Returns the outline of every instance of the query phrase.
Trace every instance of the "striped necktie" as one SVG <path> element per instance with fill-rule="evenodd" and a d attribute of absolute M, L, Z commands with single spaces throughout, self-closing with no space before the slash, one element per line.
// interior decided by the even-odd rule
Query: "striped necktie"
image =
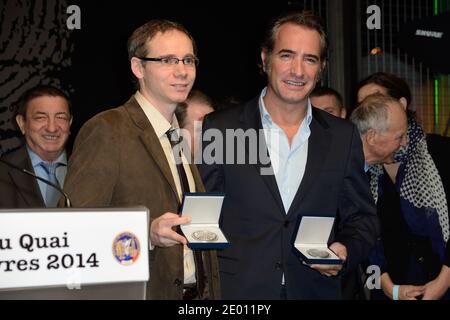
<path fill-rule="evenodd" d="M 44 200 L 45 201 L 46 207 L 56 207 L 59 199 L 61 195 L 59 191 L 55 188 L 47 184 L 46 188 L 46 192 Z M 46 172 L 48 177 L 47 180 L 54 184 L 58 186 L 60 186 L 58 181 L 56 177 L 56 170 L 60 165 L 60 163 L 41 162 L 41 166 L 43 167 Z"/>
<path fill-rule="evenodd" d="M 173 154 L 176 161 L 176 166 L 180 181 L 181 188 L 183 194 L 190 191 L 187 177 L 182 161 L 182 153 L 181 148 L 174 148 L 181 142 L 183 137 L 179 137 L 179 136 L 175 129 L 172 128 L 166 132 L 166 134 L 171 145 Z M 202 296 L 206 283 L 206 277 L 202 254 L 201 250 L 193 250 L 195 263 L 196 266 L 197 286 L 200 296 Z"/>

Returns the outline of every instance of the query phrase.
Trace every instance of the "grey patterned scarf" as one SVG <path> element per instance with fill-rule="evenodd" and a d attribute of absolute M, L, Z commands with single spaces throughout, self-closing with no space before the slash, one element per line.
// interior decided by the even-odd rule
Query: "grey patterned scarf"
<path fill-rule="evenodd" d="M 400 198 L 405 200 L 415 208 L 423 209 L 423 211 L 427 216 L 427 221 L 432 221 L 432 216 L 437 214 L 441 233 L 439 236 L 443 238 L 446 243 L 449 238 L 449 233 L 448 208 L 443 184 L 434 162 L 429 154 L 426 141 L 426 137 L 422 129 L 413 118 L 408 120 L 408 144 L 407 148 L 399 151 L 395 157 L 396 162 L 400 162 L 405 171 L 402 182 L 400 180 Z M 375 165 L 370 167 L 371 178 L 370 183 L 373 196 L 376 202 L 378 201 L 379 189 L 379 179 L 384 172 L 382 165 Z M 431 226 L 427 229 L 439 232 Z M 404 212 L 409 209 L 402 206 Z M 408 222 L 408 217 L 405 217 L 408 224 L 411 228 L 411 226 Z"/>

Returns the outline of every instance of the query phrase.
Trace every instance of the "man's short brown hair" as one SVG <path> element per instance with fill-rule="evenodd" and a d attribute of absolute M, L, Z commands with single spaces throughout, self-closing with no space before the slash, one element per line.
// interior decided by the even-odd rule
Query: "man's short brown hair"
<path fill-rule="evenodd" d="M 280 27 L 288 23 L 303 27 L 307 29 L 317 31 L 320 36 L 320 58 L 323 70 L 325 64 L 327 55 L 328 41 L 324 23 L 320 17 L 309 11 L 303 11 L 299 12 L 293 12 L 279 17 L 273 21 L 266 33 L 262 46 L 262 50 L 266 53 L 267 57 L 266 65 L 270 65 L 270 59 Z"/>
<path fill-rule="evenodd" d="M 149 52 L 148 51 L 147 43 L 153 39 L 158 32 L 164 33 L 171 30 L 177 30 L 185 34 L 189 37 L 192 42 L 195 56 L 197 52 L 196 44 L 191 34 L 187 30 L 184 26 L 179 23 L 167 20 L 161 19 L 156 19 L 148 22 L 138 28 L 133 32 L 128 41 L 128 57 L 130 61 L 134 57 L 146 57 Z"/>

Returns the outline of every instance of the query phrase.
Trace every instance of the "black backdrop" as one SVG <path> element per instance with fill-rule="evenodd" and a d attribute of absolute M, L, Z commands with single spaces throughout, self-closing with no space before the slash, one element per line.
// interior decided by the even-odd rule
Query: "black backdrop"
<path fill-rule="evenodd" d="M 82 15 L 82 29 L 73 32 L 74 51 L 72 57 L 73 67 L 68 69 L 64 77 L 64 82 L 70 82 L 74 89 L 73 97 L 76 118 L 73 128 L 75 132 L 88 118 L 101 111 L 124 103 L 134 91 L 132 76 L 127 58 L 126 42 L 133 30 L 152 18 L 165 18 L 181 22 L 193 35 L 197 43 L 200 62 L 197 72 L 197 79 L 194 87 L 200 89 L 210 96 L 220 105 L 229 100 L 246 100 L 259 93 L 265 81 L 258 68 L 260 48 L 264 30 L 270 19 L 282 12 L 289 10 L 290 5 L 281 1 L 274 1 L 257 3 L 206 1 L 198 2 L 140 1 L 130 0 L 126 2 L 96 1 L 78 1 Z"/>
<path fill-rule="evenodd" d="M 14 130 L 13 112 L 20 95 L 27 89 L 39 83 L 56 85 L 69 93 L 74 107 L 74 120 L 69 146 L 84 122 L 99 112 L 123 104 L 134 92 L 132 77 L 127 56 L 127 39 L 137 27 L 154 18 L 164 18 L 180 22 L 185 25 L 196 39 L 200 61 L 195 87 L 210 95 L 218 105 L 223 105 L 227 100 L 244 101 L 259 93 L 265 82 L 258 67 L 261 42 L 265 28 L 270 20 L 281 13 L 295 9 L 303 9 L 304 1 L 267 0 L 263 1 L 199 1 L 123 0 L 119 1 L 59 0 L 1 0 L 0 8 L 0 154 L 15 148 L 20 144 L 19 133 Z M 66 23 L 68 16 L 66 10 L 69 5 L 78 5 L 81 12 L 81 30 L 68 30 Z"/>

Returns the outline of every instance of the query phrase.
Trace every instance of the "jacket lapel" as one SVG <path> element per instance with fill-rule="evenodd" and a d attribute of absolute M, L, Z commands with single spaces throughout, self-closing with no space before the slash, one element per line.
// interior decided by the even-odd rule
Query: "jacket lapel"
<path fill-rule="evenodd" d="M 20 171 L 10 168 L 9 173 L 10 177 L 17 189 L 17 191 L 21 196 L 28 207 L 46 207 L 42 196 L 36 179 Z M 17 165 L 18 167 L 23 168 L 31 172 L 34 172 L 29 156 L 26 150 L 25 145 L 22 148 L 18 150 L 16 154 L 8 160 L 13 163 Z"/>
<path fill-rule="evenodd" d="M 136 126 L 142 131 L 140 135 L 141 141 L 159 168 L 162 175 L 170 186 L 176 197 L 178 200 L 178 195 L 175 183 L 167 160 L 159 139 L 141 107 L 137 102 L 133 96 L 125 105 L 125 107 Z"/>
<path fill-rule="evenodd" d="M 264 134 L 262 133 L 262 129 L 261 117 L 259 109 L 259 95 L 258 97 L 249 102 L 245 107 L 241 115 L 240 120 L 243 124 L 244 131 L 249 130 L 256 130 L 257 140 L 257 148 L 258 154 L 257 159 L 257 163 L 253 165 L 259 175 L 264 182 L 271 193 L 275 201 L 283 214 L 285 214 L 285 210 L 273 170 L 271 163 L 265 164 L 261 163 L 260 155 L 264 152 L 270 160 Z M 253 159 L 249 155 L 249 148 L 246 146 L 246 159 Z"/>
<path fill-rule="evenodd" d="M 311 123 L 311 135 L 308 142 L 308 152 L 307 161 L 303 178 L 289 210 L 288 215 L 293 214 L 298 208 L 305 195 L 307 194 L 307 191 L 314 182 L 320 173 L 329 151 L 331 140 L 331 134 L 326 131 L 328 125 L 313 108 L 313 119 Z"/>

